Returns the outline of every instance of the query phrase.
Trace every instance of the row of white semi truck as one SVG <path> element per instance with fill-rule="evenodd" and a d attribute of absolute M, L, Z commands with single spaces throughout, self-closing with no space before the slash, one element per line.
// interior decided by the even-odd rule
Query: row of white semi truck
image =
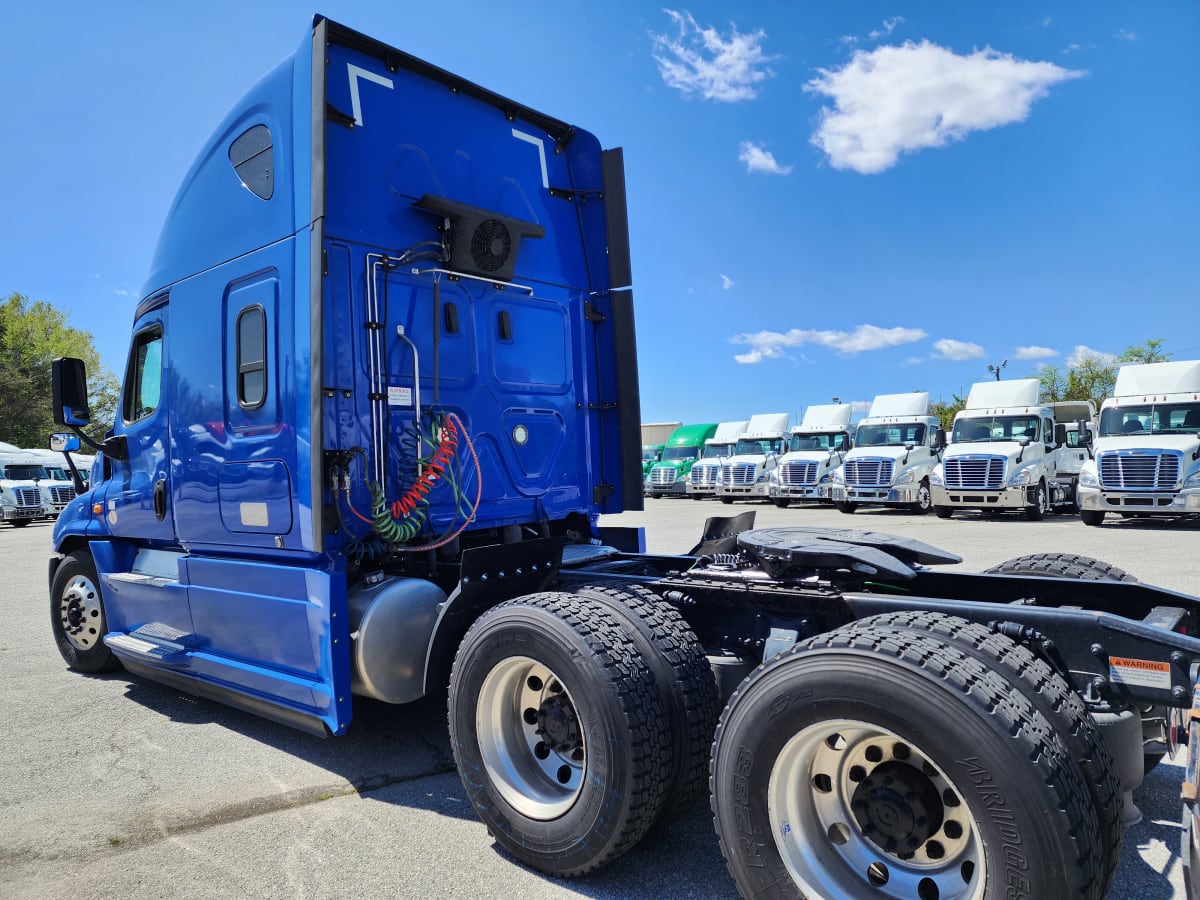
<path fill-rule="evenodd" d="M 22 527 L 38 519 L 55 518 L 76 495 L 76 488 L 62 454 L 46 449 L 22 449 L 5 442 L 0 442 L 0 521 L 15 527 Z M 74 454 L 75 462 L 83 479 L 88 479 L 92 457 Z"/>
<path fill-rule="evenodd" d="M 753 498 L 785 507 L 794 501 L 829 501 L 844 513 L 852 513 L 862 504 L 898 506 L 949 518 L 956 510 L 1021 511 L 1034 521 L 1053 511 L 1077 511 L 1085 524 L 1098 526 L 1109 512 L 1127 516 L 1200 516 L 1200 360 L 1124 365 L 1118 371 L 1113 397 L 1104 401 L 1098 414 L 1092 401 L 1039 402 L 1039 380 L 988 381 L 974 384 L 948 435 L 930 412 L 927 392 L 877 395 L 864 419 L 852 425 L 850 403 L 808 407 L 801 424 L 788 429 L 788 414 L 758 414 L 747 421 L 721 423 L 696 451 L 688 472 L 679 467 L 680 449 L 667 445 L 675 460 L 651 465 L 644 481 L 648 496 L 716 497 L 726 503 Z"/>

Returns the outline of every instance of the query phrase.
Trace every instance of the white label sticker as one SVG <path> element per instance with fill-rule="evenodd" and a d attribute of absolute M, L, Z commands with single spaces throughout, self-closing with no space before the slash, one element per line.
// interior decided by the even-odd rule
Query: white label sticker
<path fill-rule="evenodd" d="M 267 527 L 269 523 L 268 504 L 259 502 L 242 502 L 240 506 L 241 525 L 252 527 Z"/>
<path fill-rule="evenodd" d="M 1165 662 L 1116 657 L 1110 657 L 1110 679 L 1115 683 L 1166 690 L 1171 690 L 1172 684 L 1169 663 Z"/>
<path fill-rule="evenodd" d="M 388 386 L 388 404 L 394 406 L 412 406 L 412 389 L 408 387 L 402 387 Z"/>

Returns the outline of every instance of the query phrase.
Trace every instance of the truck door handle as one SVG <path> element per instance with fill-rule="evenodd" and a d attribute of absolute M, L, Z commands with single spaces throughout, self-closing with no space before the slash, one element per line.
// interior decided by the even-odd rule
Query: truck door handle
<path fill-rule="evenodd" d="M 155 516 L 160 520 L 164 519 L 166 514 L 166 484 L 165 479 L 160 479 L 155 483 L 153 495 Z"/>

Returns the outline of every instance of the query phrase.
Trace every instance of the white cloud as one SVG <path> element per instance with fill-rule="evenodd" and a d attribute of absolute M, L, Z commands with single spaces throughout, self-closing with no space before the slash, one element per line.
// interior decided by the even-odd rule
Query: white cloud
<path fill-rule="evenodd" d="M 728 290 L 734 285 L 734 281 L 729 277 L 721 273 L 719 276 L 722 282 L 722 290 Z"/>
<path fill-rule="evenodd" d="M 1014 354 L 1014 358 L 1020 360 L 1030 360 L 1050 358 L 1058 355 L 1057 351 L 1050 348 L 1034 345 L 1029 346 L 1021 346 L 1016 348 Z"/>
<path fill-rule="evenodd" d="M 814 330 L 791 329 L 787 332 L 761 331 L 753 334 L 745 333 L 731 337 L 731 343 L 749 345 L 752 349 L 747 353 L 735 355 L 735 361 L 744 364 L 755 364 L 766 359 L 783 357 L 784 349 L 798 347 L 805 344 L 816 344 L 833 350 L 840 354 L 850 355 L 918 341 L 927 336 L 924 330 L 899 327 L 885 329 L 873 325 L 860 325 L 852 332 L 829 330 L 818 331 Z"/>
<path fill-rule="evenodd" d="M 1064 55 L 1076 52 L 1083 49 L 1081 45 L 1077 43 L 1070 44 L 1062 51 Z"/>
<path fill-rule="evenodd" d="M 767 34 L 761 29 L 749 34 L 740 33 L 733 24 L 728 38 L 712 27 L 701 27 L 689 12 L 664 9 L 678 28 L 676 37 L 651 32 L 654 54 L 661 76 L 668 86 L 678 89 L 686 95 L 697 94 L 704 99 L 731 102 L 753 99 L 756 95 L 756 85 L 774 74 L 766 64 L 775 57 L 767 55 L 761 46 Z"/>
<path fill-rule="evenodd" d="M 118 296 L 123 297 L 127 297 L 131 295 L 131 291 L 124 289 L 114 289 L 113 293 Z"/>
<path fill-rule="evenodd" d="M 740 143 L 739 154 L 739 160 L 747 165 L 747 172 L 752 173 L 759 173 L 785 175 L 789 174 L 794 168 L 790 165 L 783 166 L 778 163 L 772 153 L 749 141 L 744 141 Z"/>
<path fill-rule="evenodd" d="M 1066 360 L 1067 365 L 1072 368 L 1080 366 L 1085 360 L 1092 359 L 1097 361 L 1104 365 L 1114 365 L 1117 361 L 1117 356 L 1090 348 L 1085 345 L 1077 345 Z"/>
<path fill-rule="evenodd" d="M 987 48 L 963 56 L 927 41 L 855 51 L 847 65 L 835 70 L 824 69 L 804 87 L 806 91 L 832 98 L 834 106 L 821 110 L 820 125 L 810 141 L 826 153 L 833 167 L 868 174 L 879 173 L 895 165 L 900 154 L 938 146 L 963 139 L 972 131 L 986 130 L 1026 119 L 1033 102 L 1045 96 L 1050 86 L 1086 74 L 1045 62 L 1023 61 Z"/>
<path fill-rule="evenodd" d="M 1133 42 L 1137 42 L 1137 37 L 1136 33 L 1127 31 L 1122 28 L 1113 36 L 1118 39 Z"/>
<path fill-rule="evenodd" d="M 910 356 L 904 360 L 903 365 L 906 366 L 921 365 L 924 361 L 924 359 L 920 357 Z"/>
<path fill-rule="evenodd" d="M 934 357 L 955 360 L 964 360 L 982 357 L 985 350 L 978 344 L 951 339 L 940 339 L 934 343 Z"/>
<path fill-rule="evenodd" d="M 891 34 L 897 26 L 905 21 L 903 17 L 897 16 L 893 18 L 884 20 L 882 30 L 877 29 L 871 31 L 868 35 L 870 39 L 875 40 Z"/>

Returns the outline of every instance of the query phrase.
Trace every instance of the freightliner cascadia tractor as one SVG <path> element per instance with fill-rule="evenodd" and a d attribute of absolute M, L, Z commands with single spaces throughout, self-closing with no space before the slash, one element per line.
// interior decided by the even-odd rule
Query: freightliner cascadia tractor
<path fill-rule="evenodd" d="M 581 876 L 628 852 L 654 825 L 707 794 L 732 878 L 745 896 L 1101 898 L 1113 875 L 1143 762 L 1143 709 L 1162 709 L 1200 745 L 1192 708 L 1200 650 L 1200 600 L 1152 587 L 1092 559 L 1052 554 L 1016 559 L 982 575 L 937 568 L 959 558 L 919 542 L 856 529 L 752 528 L 752 513 L 710 520 L 693 552 L 676 557 L 643 550 L 641 529 L 600 527 L 600 515 L 640 508 L 640 419 L 622 158 L 582 128 L 525 106 L 319 16 L 295 53 L 248 92 L 203 147 L 171 207 L 134 320 L 118 415 L 102 442 L 89 438 L 86 375 L 79 360 L 55 361 L 56 447 L 86 443 L 100 450 L 89 484 L 57 518 L 49 571 L 51 630 L 67 665 L 82 672 L 125 671 L 328 737 L 346 733 L 361 697 L 400 705 L 446 691 L 450 739 L 465 794 L 499 846 L 521 862 L 557 877 Z"/>

